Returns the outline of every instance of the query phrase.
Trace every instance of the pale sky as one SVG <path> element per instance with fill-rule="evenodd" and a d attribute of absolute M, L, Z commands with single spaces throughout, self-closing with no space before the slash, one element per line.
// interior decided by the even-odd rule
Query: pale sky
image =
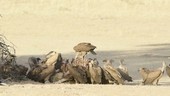
<path fill-rule="evenodd" d="M 30 0 L 24 1 L 20 0 L 16 0 L 10 1 L 4 0 L 0 2 L 0 10 L 2 17 L 0 20 L 0 32 L 2 33 L 11 41 L 17 46 L 17 55 L 30 54 L 45 54 L 49 51 L 54 50 L 62 53 L 73 52 L 73 46 L 80 42 L 90 42 L 97 46 L 97 51 L 104 50 L 132 50 L 141 49 L 136 45 L 150 44 L 165 43 L 169 43 L 170 39 L 170 29 L 170 17 L 170 1 L 166 0 L 114 0 L 116 1 L 110 0 L 83 0 L 52 0 L 48 2 L 41 0 Z"/>

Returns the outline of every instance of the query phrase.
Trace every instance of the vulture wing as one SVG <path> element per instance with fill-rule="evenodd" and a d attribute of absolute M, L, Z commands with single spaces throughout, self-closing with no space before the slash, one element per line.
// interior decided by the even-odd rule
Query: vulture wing
<path fill-rule="evenodd" d="M 170 77 L 170 66 L 166 66 L 166 72 L 169 77 Z"/>
<path fill-rule="evenodd" d="M 79 44 L 73 47 L 73 49 L 77 52 L 83 51 L 87 52 L 91 51 L 90 52 L 95 55 L 96 53 L 95 54 L 94 50 L 96 47 L 97 46 L 91 45 L 91 43 L 79 43 Z"/>
<path fill-rule="evenodd" d="M 120 69 L 118 67 L 117 70 L 121 75 L 123 79 L 128 81 L 130 82 L 134 81 L 132 79 L 132 77 L 131 77 L 126 73 Z"/>

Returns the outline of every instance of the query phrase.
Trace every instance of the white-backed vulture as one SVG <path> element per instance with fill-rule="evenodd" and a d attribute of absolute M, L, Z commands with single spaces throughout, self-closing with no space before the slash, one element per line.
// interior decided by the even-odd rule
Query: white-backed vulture
<path fill-rule="evenodd" d="M 97 54 L 94 52 L 94 49 L 97 47 L 95 46 L 90 43 L 83 42 L 81 43 L 80 43 L 74 47 L 72 48 L 77 52 L 82 52 L 80 51 L 86 52 L 90 52 L 95 55 Z"/>
<path fill-rule="evenodd" d="M 62 54 L 52 51 L 47 54 L 47 58 L 46 58 L 45 62 L 42 62 L 44 63 L 35 68 L 31 69 L 27 75 L 27 77 L 33 80 L 38 81 L 44 83 L 49 79 L 50 75 L 54 74 L 52 73 L 55 72 L 55 65 L 58 60 L 59 57 L 61 57 L 61 55 Z"/>
<path fill-rule="evenodd" d="M 84 59 L 76 58 L 77 59 L 72 59 L 71 64 L 73 64 L 73 66 L 81 66 L 85 67 L 89 65 L 88 64 L 90 60 L 85 58 Z"/>
<path fill-rule="evenodd" d="M 57 68 L 56 68 L 54 73 L 50 76 L 50 80 L 48 81 L 55 83 L 60 83 L 73 81 L 73 78 L 69 72 L 67 65 L 68 63 L 69 65 L 69 60 L 67 59 L 62 59 L 62 62 L 59 62 L 62 64 L 58 65 L 60 64 L 58 63 L 55 64 L 58 64 Z"/>
<path fill-rule="evenodd" d="M 86 55 L 89 51 L 90 52 L 94 55 L 96 55 L 96 52 L 94 52 L 94 49 L 97 47 L 95 46 L 90 43 L 83 42 L 81 43 L 80 43 L 73 47 L 74 51 L 75 49 L 76 55 L 75 59 L 78 58 L 79 58 L 83 59 Z"/>
<path fill-rule="evenodd" d="M 95 59 L 94 59 L 90 61 L 89 64 L 89 71 L 91 79 L 91 83 L 94 84 L 101 84 L 102 82 L 102 70 L 100 66 L 98 66 L 98 61 Z"/>
<path fill-rule="evenodd" d="M 48 66 L 56 63 L 59 56 L 61 56 L 61 54 L 54 51 L 52 51 L 46 55 L 46 61 L 43 63 Z"/>
<path fill-rule="evenodd" d="M 124 64 L 124 59 L 122 59 L 118 62 L 120 62 L 120 65 L 118 67 L 120 70 L 127 74 L 128 74 L 128 69 L 125 65 L 127 64 Z"/>
<path fill-rule="evenodd" d="M 168 66 L 166 66 L 166 72 L 169 77 L 170 77 L 170 65 Z"/>
<path fill-rule="evenodd" d="M 132 82 L 133 81 L 131 76 L 129 76 L 128 69 L 125 65 L 124 63 L 124 59 L 122 59 L 120 60 L 120 64 L 117 69 L 117 70 L 121 75 L 123 79 L 129 81 L 127 82 Z"/>
<path fill-rule="evenodd" d="M 37 67 L 40 62 L 38 62 L 42 59 L 35 57 L 29 57 L 28 60 L 28 62 L 30 69 Z"/>
<path fill-rule="evenodd" d="M 143 79 L 143 82 L 141 82 L 145 85 L 153 85 L 153 84 L 156 80 L 156 85 L 158 85 L 159 80 L 162 76 L 164 74 L 164 70 L 166 66 L 164 61 L 162 64 L 162 67 L 154 70 L 150 70 L 146 68 L 141 68 L 139 69 L 139 73 L 140 73 Z"/>
<path fill-rule="evenodd" d="M 112 62 L 109 61 L 111 60 L 103 60 L 104 64 L 104 69 L 109 73 L 111 77 L 115 79 L 114 82 L 117 84 L 124 84 L 124 80 L 121 75 L 117 70 L 117 69 L 113 67 Z"/>
<path fill-rule="evenodd" d="M 72 75 L 76 82 L 76 83 L 80 83 L 83 84 L 87 83 L 87 77 L 86 70 L 81 67 L 83 66 L 74 66 L 71 64 L 67 64 L 68 69 L 70 74 Z"/>

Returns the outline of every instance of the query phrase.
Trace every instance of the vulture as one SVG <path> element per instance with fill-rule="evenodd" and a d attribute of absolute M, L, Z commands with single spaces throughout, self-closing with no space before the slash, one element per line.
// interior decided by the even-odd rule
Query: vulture
<path fill-rule="evenodd" d="M 159 80 L 162 76 L 164 74 L 164 70 L 166 66 L 164 61 L 162 64 L 162 67 L 154 70 L 150 70 L 146 68 L 141 68 L 139 69 L 139 73 L 140 73 L 143 79 L 143 80 L 142 84 L 147 85 L 153 85 L 153 84 L 156 80 L 156 85 L 158 85 Z"/>
<path fill-rule="evenodd" d="M 125 65 L 127 64 L 124 64 L 124 59 L 122 59 L 118 62 L 120 62 L 120 65 L 118 67 L 120 70 L 127 74 L 128 74 L 128 69 Z"/>
<path fill-rule="evenodd" d="M 67 64 L 67 69 L 68 67 L 69 72 L 73 77 L 76 82 L 77 83 L 84 84 L 88 82 L 87 77 L 87 75 L 85 69 L 82 68 L 82 66 L 74 66 L 71 64 Z"/>
<path fill-rule="evenodd" d="M 166 66 L 166 72 L 169 77 L 170 77 L 170 65 L 168 66 Z"/>
<path fill-rule="evenodd" d="M 129 76 L 128 71 L 128 69 L 123 62 L 124 60 L 125 59 L 121 59 L 120 62 L 120 64 L 118 68 L 117 69 L 117 70 L 121 75 L 123 79 L 129 81 L 127 82 L 132 82 L 133 81 L 131 76 Z"/>
<path fill-rule="evenodd" d="M 74 48 L 73 49 L 77 52 L 85 51 L 86 52 L 91 52 L 92 54 L 96 55 L 96 52 L 95 54 L 94 49 L 97 47 L 91 44 L 92 43 L 88 43 L 82 42 L 84 43 L 79 43 L 78 45 L 74 46 Z"/>
<path fill-rule="evenodd" d="M 117 72 L 117 69 L 112 66 L 112 62 L 109 61 L 111 60 L 103 60 L 104 64 L 104 70 L 108 72 L 106 73 L 109 74 L 113 79 L 114 77 L 114 82 L 119 85 L 120 84 L 124 85 L 122 84 L 124 84 L 124 79 L 123 79 L 121 74 L 120 74 L 118 70 Z"/>
<path fill-rule="evenodd" d="M 89 52 L 90 52 L 94 55 L 96 55 L 96 52 L 93 50 L 97 47 L 95 46 L 90 43 L 89 43 L 84 42 L 80 43 L 73 47 L 73 48 L 77 54 L 76 53 L 76 58 L 80 57 L 78 58 L 84 58 L 85 55 Z"/>
<path fill-rule="evenodd" d="M 92 60 L 89 62 L 89 71 L 91 79 L 91 83 L 94 84 L 101 84 L 102 82 L 102 70 L 100 66 L 98 66 L 98 63 L 96 59 Z"/>
<path fill-rule="evenodd" d="M 59 63 L 59 57 L 61 57 L 61 54 L 54 51 L 49 52 L 46 56 L 47 57 L 45 61 L 44 59 L 44 62 L 38 66 L 30 70 L 27 75 L 28 78 L 33 80 L 36 81 L 40 82 L 45 83 L 55 71 L 55 65 L 58 61 Z"/>
<path fill-rule="evenodd" d="M 125 73 L 125 72 L 118 68 L 117 69 L 117 70 L 121 75 L 123 79 L 129 81 L 127 82 L 132 82 L 133 81 L 131 76 L 128 75 L 130 74 Z"/>
<path fill-rule="evenodd" d="M 31 69 L 34 68 L 38 66 L 39 62 L 41 59 L 36 57 L 29 57 L 28 60 L 29 65 Z"/>

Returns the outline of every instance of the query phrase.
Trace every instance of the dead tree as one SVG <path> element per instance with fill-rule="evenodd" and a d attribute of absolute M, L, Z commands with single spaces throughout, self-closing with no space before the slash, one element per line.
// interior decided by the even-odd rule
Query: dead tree
<path fill-rule="evenodd" d="M 14 46 L 14 44 L 7 39 L 4 35 L 0 34 L 0 80 L 9 79 L 7 80 L 14 81 L 19 81 L 25 79 L 26 71 L 27 73 L 28 68 L 25 68 L 27 67 L 21 65 L 17 65 L 16 60 L 16 54 L 15 56 L 16 52 Z"/>
<path fill-rule="evenodd" d="M 15 45 L 7 39 L 4 35 L 0 34 L 0 63 L 2 64 L 9 63 L 15 65 L 16 63 L 16 59 L 15 61 L 16 54 L 15 56 L 16 52 L 16 51 L 14 47 Z"/>

